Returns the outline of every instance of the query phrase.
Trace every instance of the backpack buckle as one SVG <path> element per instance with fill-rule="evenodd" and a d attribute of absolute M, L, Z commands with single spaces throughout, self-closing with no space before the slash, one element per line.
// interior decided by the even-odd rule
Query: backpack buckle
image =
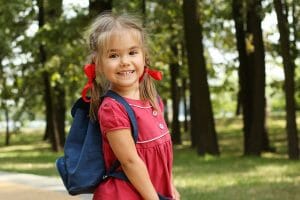
<path fill-rule="evenodd" d="M 103 175 L 102 178 L 103 180 L 109 177 L 107 176 L 109 175 Z"/>

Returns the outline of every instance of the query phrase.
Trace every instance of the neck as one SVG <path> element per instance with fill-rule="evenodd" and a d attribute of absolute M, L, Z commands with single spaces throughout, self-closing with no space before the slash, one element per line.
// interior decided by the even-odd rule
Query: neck
<path fill-rule="evenodd" d="M 138 87 L 134 89 L 130 88 L 131 89 L 123 88 L 113 88 L 113 87 L 110 89 L 116 92 L 121 96 L 127 98 L 138 100 L 140 100 L 140 96 L 139 87 Z"/>

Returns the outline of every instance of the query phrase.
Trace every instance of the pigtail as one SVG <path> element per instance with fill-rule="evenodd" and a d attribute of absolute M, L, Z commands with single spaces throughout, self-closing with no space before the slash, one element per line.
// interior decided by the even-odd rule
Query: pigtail
<path fill-rule="evenodd" d="M 101 101 L 101 93 L 100 88 L 101 88 L 97 83 L 95 79 L 93 82 L 93 86 L 91 90 L 90 108 L 90 109 L 89 113 L 91 118 L 92 119 L 96 121 L 97 121 L 98 117 L 98 111 Z"/>
<path fill-rule="evenodd" d="M 97 120 L 98 118 L 98 112 L 101 102 L 101 98 L 108 90 L 110 86 L 109 82 L 106 79 L 102 73 L 97 70 L 100 69 L 96 67 L 96 78 L 93 82 L 93 88 L 91 89 L 91 93 L 90 112 L 90 117 L 91 115 L 92 119 Z"/>
<path fill-rule="evenodd" d="M 158 109 L 159 105 L 159 102 L 156 100 L 158 99 L 157 96 L 158 95 L 154 82 L 151 77 L 147 74 L 145 74 L 142 81 L 139 86 L 141 100 L 145 101 L 149 101 L 151 105 L 154 109 L 159 111 L 161 109 Z"/>
<path fill-rule="evenodd" d="M 158 95 L 155 85 L 155 84 L 153 80 L 149 75 L 148 73 L 144 73 L 144 76 L 139 86 L 140 94 L 141 99 L 144 101 L 148 100 L 153 108 L 156 110 L 160 111 L 159 106 L 158 97 L 157 99 Z M 145 58 L 145 62 L 146 66 L 150 66 L 150 62 L 149 53 L 147 46 L 146 34 L 145 32 L 141 32 L 143 33 L 142 37 L 144 46 Z"/>

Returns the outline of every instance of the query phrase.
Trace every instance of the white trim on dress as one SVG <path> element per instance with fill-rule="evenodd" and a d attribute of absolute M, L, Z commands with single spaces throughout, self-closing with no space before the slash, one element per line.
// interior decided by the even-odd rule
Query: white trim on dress
<path fill-rule="evenodd" d="M 141 106 L 133 104 L 126 102 L 131 106 L 132 106 L 144 109 L 151 108 L 153 107 L 151 106 Z M 118 104 L 123 105 L 120 103 L 116 100 L 112 98 L 112 100 L 116 101 Z"/>
<path fill-rule="evenodd" d="M 151 108 L 153 107 L 151 106 L 141 106 L 133 104 L 128 104 L 131 106 L 132 106 L 144 109 Z"/>
<path fill-rule="evenodd" d="M 168 131 L 163 134 L 154 138 L 148 140 L 140 141 L 135 142 L 139 144 L 150 142 L 158 139 L 161 138 L 169 133 L 169 131 Z"/>

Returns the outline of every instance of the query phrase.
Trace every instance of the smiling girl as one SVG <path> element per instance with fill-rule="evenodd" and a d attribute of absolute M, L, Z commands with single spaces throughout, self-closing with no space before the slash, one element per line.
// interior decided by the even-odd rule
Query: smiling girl
<path fill-rule="evenodd" d="M 91 116 L 99 122 L 102 134 L 104 157 L 107 170 L 117 158 L 121 164 L 120 170 L 125 173 L 130 181 L 126 181 L 112 177 L 100 184 L 94 194 L 93 200 L 133 200 L 144 199 L 148 200 L 169 199 L 180 199 L 179 195 L 172 182 L 172 169 L 173 155 L 171 138 L 163 116 L 163 103 L 159 98 L 152 79 L 160 80 L 162 75 L 158 72 L 150 69 L 149 57 L 146 42 L 146 34 L 139 20 L 129 15 L 114 15 L 110 13 L 104 13 L 94 20 L 89 29 L 89 44 L 91 52 L 91 59 L 96 71 L 96 77 L 93 81 L 93 85 L 91 93 L 91 108 L 90 112 Z M 111 98 L 107 97 L 100 103 L 100 96 L 104 94 L 108 90 L 112 90 L 122 96 L 129 104 L 132 108 L 136 117 L 138 128 L 138 139 L 136 144 L 132 138 L 130 121 L 124 107 Z"/>

